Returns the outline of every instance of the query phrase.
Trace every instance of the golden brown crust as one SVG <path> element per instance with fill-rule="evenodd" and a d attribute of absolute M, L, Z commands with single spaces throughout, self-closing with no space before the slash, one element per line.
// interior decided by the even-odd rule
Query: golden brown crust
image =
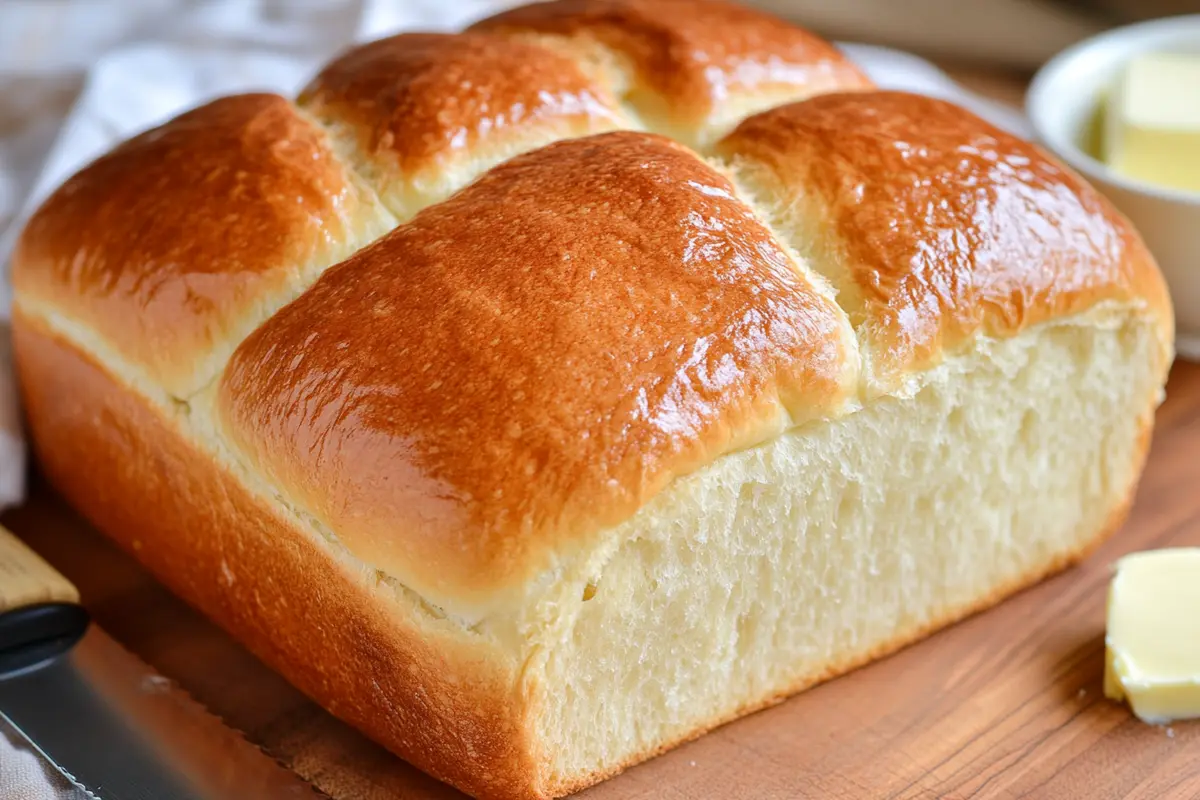
<path fill-rule="evenodd" d="M 332 529 L 351 550 L 447 609 L 466 609 L 520 583 L 599 529 L 625 519 L 672 478 L 734 448 L 756 443 L 780 431 L 787 411 L 795 422 L 836 412 L 853 387 L 853 340 L 840 309 L 812 288 L 722 177 L 681 147 L 657 136 L 619 132 L 559 143 L 508 162 L 326 274 L 312 289 L 265 324 L 238 349 L 222 382 L 221 401 L 231 435 L 256 465 Z"/>
<path fill-rule="evenodd" d="M 757 179 L 776 196 L 763 198 L 798 218 L 812 240 L 794 243 L 840 289 L 839 299 L 864 337 L 885 386 L 900 375 L 923 367 L 980 332 L 1007 338 L 1040 321 L 1079 313 L 1107 300 L 1142 305 L 1161 320 L 1164 343 L 1170 340 L 1171 307 L 1161 275 L 1137 233 L 1098 192 L 1035 146 L 1003 132 L 961 108 L 940 100 L 898 92 L 828 94 L 763 112 L 746 120 L 716 147 L 721 156 L 758 170 Z"/>
<path fill-rule="evenodd" d="M 260 306 L 298 281 L 302 273 L 329 265 L 383 231 L 370 196 L 351 183 L 323 144 L 323 134 L 298 117 L 288 101 L 275 95 L 261 94 L 221 98 L 130 140 L 76 174 L 45 202 L 27 225 L 13 257 L 16 293 L 46 301 L 93 329 L 177 396 L 186 395 L 211 378 L 221 362 L 211 363 L 214 354 L 228 354 L 259 317 Z"/>
<path fill-rule="evenodd" d="M 410 34 L 398 35 L 356 47 L 326 66 L 301 94 L 298 103 L 321 120 L 351 129 L 355 149 L 367 163 L 365 168 L 384 197 L 407 190 L 407 182 L 438 181 L 438 172 L 456 168 L 456 161 L 477 158 L 479 149 L 497 149 L 496 141 L 520 140 L 527 150 L 562 138 L 628 126 L 605 87 L 589 80 L 572 61 L 545 48 L 482 34 Z"/>
<path fill-rule="evenodd" d="M 659 118 L 655 129 L 676 128 L 681 121 L 695 125 L 718 112 L 721 106 L 753 94 L 768 95 L 777 103 L 826 91 L 871 87 L 870 81 L 829 42 L 766 13 L 721 0 L 555 0 L 510 9 L 473 25 L 472 30 L 550 35 L 571 40 L 578 54 L 586 54 L 597 43 L 626 57 L 636 71 L 636 80 L 654 96 L 651 103 L 637 87 L 631 87 L 628 99 L 644 113 Z"/>
<path fill-rule="evenodd" d="M 374 575 L 346 563 L 249 490 L 221 464 L 186 440 L 178 423 L 72 345 L 17 309 L 14 320 L 14 341 L 23 397 L 38 459 L 49 479 L 77 509 L 172 589 L 234 635 L 256 655 L 331 712 L 432 775 L 479 796 L 521 800 L 538 796 L 518 698 L 514 693 L 516 665 L 507 663 L 485 639 L 465 643 L 461 629 L 433 621 L 425 625 L 374 582 Z"/>

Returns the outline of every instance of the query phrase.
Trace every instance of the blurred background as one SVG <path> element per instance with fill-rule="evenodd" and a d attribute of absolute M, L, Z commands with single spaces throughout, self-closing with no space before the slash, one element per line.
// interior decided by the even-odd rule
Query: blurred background
<path fill-rule="evenodd" d="M 1069 44 L 1105 28 L 1134 21 L 1200 10 L 1200 0 L 742 0 L 743 4 L 757 6 L 795 20 L 827 36 L 889 45 L 936 57 L 1029 70 Z M 166 23 L 208 8 L 238 5 L 244 9 L 238 18 L 247 21 L 323 16 L 331 39 L 350 32 L 355 20 L 365 15 L 385 15 L 389 6 L 397 15 L 432 16 L 446 13 L 447 7 L 458 6 L 479 16 L 494 8 L 517 3 L 498 0 L 248 0 L 234 4 L 211 0 L 3 0 L 4 27 L 0 27 L 0 72 L 27 68 L 50 54 L 62 65 L 85 64 L 93 53 L 144 36 L 159 34 Z M 88 27 L 93 47 L 55 53 L 54 39 L 73 36 Z"/>
<path fill-rule="evenodd" d="M 831 38 L 859 40 L 898 47 L 937 59 L 957 61 L 979 67 L 1031 72 L 1048 58 L 1068 45 L 1109 27 L 1152 18 L 1200 11 L 1200 0 L 894 0 L 755 0 L 747 3 L 796 19 Z"/>

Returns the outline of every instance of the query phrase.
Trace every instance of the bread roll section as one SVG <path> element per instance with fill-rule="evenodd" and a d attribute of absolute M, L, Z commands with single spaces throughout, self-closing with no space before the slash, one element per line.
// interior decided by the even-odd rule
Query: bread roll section
<path fill-rule="evenodd" d="M 652 2 L 621 0 L 561 0 L 518 7 L 477 23 L 471 30 L 493 32 L 540 44 L 570 56 L 614 90 L 648 127 L 693 147 L 703 148 L 753 112 L 822 93 L 872 88 L 870 80 L 829 42 L 749 8 L 733 3 L 695 3 L 690 0 L 656 0 Z"/>
<path fill-rule="evenodd" d="M 222 381 L 220 403 L 228 431 L 253 463 L 327 525 L 348 548 L 449 611 L 471 617 L 514 606 L 545 571 L 594 541 L 598 531 L 624 520 L 671 481 L 727 452 L 760 444 L 801 422 L 840 414 L 855 397 L 858 358 L 848 321 L 833 300 L 816 289 L 723 178 L 686 149 L 658 136 L 621 132 L 565 141 L 513 159 L 325 274 L 312 289 L 265 324 L 240 347 Z"/>
<path fill-rule="evenodd" d="M 276 95 L 258 94 L 220 98 L 126 142 L 67 181 L 34 215 L 19 241 L 13 259 L 13 282 L 22 305 L 42 304 L 41 314 L 58 316 L 96 346 L 110 348 L 148 380 L 182 399 L 213 379 L 235 346 L 270 314 L 309 285 L 318 273 L 389 230 L 395 223 L 370 190 L 343 167 L 329 150 L 324 133 L 298 116 L 290 102 Z"/>
<path fill-rule="evenodd" d="M 1137 234 L 1092 187 L 1030 144 L 1005 133 L 946 101 L 896 92 L 827 95 L 763 112 L 747 119 L 716 147 L 779 232 L 835 287 L 862 340 L 878 391 L 894 389 L 907 374 L 926 368 L 983 333 L 1001 338 L 1016 335 L 1031 325 L 1108 304 L 1113 308 L 1140 309 L 1158 318 L 1164 344 L 1153 357 L 1165 364 L 1173 323 L 1170 303 L 1156 266 Z"/>
<path fill-rule="evenodd" d="M 326 125 L 357 170 L 368 176 L 385 203 L 403 220 L 460 188 L 489 167 L 516 154 L 559 140 L 613 129 L 635 127 L 635 121 L 625 115 L 608 87 L 587 77 L 573 60 L 539 46 L 494 36 L 463 34 L 403 34 L 352 49 L 324 68 L 301 93 L 298 104 Z"/>
<path fill-rule="evenodd" d="M 1119 525 L 1135 490 L 1172 353 L 1172 309 L 1160 276 L 1135 231 L 1092 190 L 1041 152 L 942 102 L 874 90 L 830 45 L 770 17 L 709 0 L 560 0 L 485 21 L 467 35 L 405 35 L 350 51 L 317 75 L 296 104 L 265 94 L 219 100 L 130 141 L 71 178 L 33 218 L 15 254 L 14 344 L 35 450 L 53 483 L 101 529 L 325 707 L 421 768 L 480 798 L 547 798 L 579 789 L 721 723 L 894 649 L 1078 559 Z"/>

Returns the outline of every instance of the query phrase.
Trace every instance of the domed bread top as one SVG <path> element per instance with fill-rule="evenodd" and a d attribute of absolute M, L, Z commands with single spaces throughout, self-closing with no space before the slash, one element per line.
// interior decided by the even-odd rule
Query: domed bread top
<path fill-rule="evenodd" d="M 856 387 L 857 354 L 848 321 L 836 304 L 813 286 L 721 176 L 682 147 L 655 135 L 619 132 L 561 142 L 510 160 L 323 275 L 311 289 L 259 328 L 236 352 L 221 383 L 218 405 L 232 438 L 275 485 L 297 500 L 355 554 L 453 613 L 480 610 L 585 544 L 589 535 L 630 515 L 673 477 L 778 434 L 787 425 L 840 412 Z"/>
<path fill-rule="evenodd" d="M 216 420 L 237 456 L 365 561 L 451 611 L 474 612 L 528 588 L 524 580 L 581 549 L 594 532 L 628 518 L 671 479 L 809 419 L 837 416 L 878 392 L 888 392 L 979 335 L 1010 336 L 1031 324 L 1108 305 L 1155 316 L 1166 358 L 1173 319 L 1162 278 L 1134 231 L 1097 193 L 1037 150 L 943 101 L 874 90 L 830 45 L 765 15 L 713 0 L 559 0 L 499 15 L 463 35 L 405 35 L 353 50 L 324 70 L 303 94 L 304 111 L 271 94 L 217 100 L 126 143 L 80 172 L 47 201 L 27 226 L 13 259 L 18 302 L 105 359 L 136 371 L 153 393 L 187 399 L 219 377 Z M 682 146 L 647 133 L 592 131 L 644 123 L 711 150 L 737 185 Z M 751 110 L 839 87 L 854 89 L 760 112 L 720 141 L 716 135 Z M 398 229 L 377 188 L 402 218 L 432 202 Z"/>
<path fill-rule="evenodd" d="M 871 82 L 829 42 L 767 14 L 734 3 L 715 0 L 554 0 L 515 8 L 475 24 L 473 30 L 523 34 L 571 55 L 599 74 L 640 114 L 647 128 L 700 148 L 718 138 L 740 119 L 756 111 L 823 92 L 871 88 Z"/>
<path fill-rule="evenodd" d="M 300 111 L 276 95 L 247 95 L 215 101 L 127 142 L 78 173 L 47 201 L 26 227 L 14 257 L 14 280 L 23 303 L 55 304 L 60 323 L 84 327 L 85 336 L 176 398 L 185 398 L 211 381 L 241 339 L 276 309 L 305 289 L 323 269 L 369 243 L 424 205 L 440 201 L 500 160 L 558 139 L 641 125 L 620 86 L 579 52 L 548 49 L 551 40 L 523 41 L 521 33 L 408 34 L 356 48 L 329 65 L 302 94 Z M 776 19 L 705 0 L 684 14 L 678 0 L 644 0 L 625 6 L 633 21 L 673 44 L 668 61 L 693 78 L 668 80 L 663 102 L 691 97 L 685 89 L 703 78 L 711 122 L 789 96 L 830 88 L 823 63 L 851 84 L 860 79 L 827 44 Z M 732 33 L 719 41 L 693 18 L 703 14 Z M 576 9 L 585 21 L 596 14 L 586 3 Z M 560 22 L 569 7 L 550 4 Z M 721 65 L 697 66 L 719 53 Z M 788 77 L 783 83 L 766 81 L 767 73 Z"/>
<path fill-rule="evenodd" d="M 298 116 L 287 99 L 256 93 L 216 100 L 128 141 L 75 175 L 53 194 L 31 219 L 15 252 L 13 281 L 24 302 L 34 299 L 91 331 L 179 398 L 210 381 L 237 344 L 269 314 L 308 285 L 316 273 L 391 229 L 395 221 L 376 202 L 373 195 L 349 177 L 325 146 L 323 134 Z"/>
<path fill-rule="evenodd" d="M 1105 301 L 1150 306 L 1163 324 L 1163 342 L 1169 341 L 1173 315 L 1161 275 L 1133 228 L 1094 189 L 1033 146 L 999 130 L 961 108 L 936 99 L 897 92 L 829 94 L 763 112 L 746 120 L 715 148 L 735 169 L 741 186 L 753 194 L 781 234 L 834 285 L 861 338 L 870 376 L 879 391 L 889 391 L 908 373 L 923 368 L 980 332 L 1007 338 L 1028 325 L 1086 310 Z"/>
<path fill-rule="evenodd" d="M 450 194 L 490 166 L 520 152 L 566 138 L 634 125 L 623 117 L 607 88 L 588 79 L 574 62 L 543 47 L 479 34 L 403 34 L 356 47 L 325 67 L 300 95 L 299 104 L 328 126 L 347 151 L 356 168 L 370 177 L 385 203 L 403 219 Z"/>

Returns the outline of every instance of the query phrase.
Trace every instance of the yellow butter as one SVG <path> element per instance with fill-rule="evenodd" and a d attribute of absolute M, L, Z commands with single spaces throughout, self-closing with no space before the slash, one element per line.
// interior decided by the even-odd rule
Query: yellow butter
<path fill-rule="evenodd" d="M 1168 187 L 1200 191 L 1200 55 L 1164 54 L 1146 54 L 1133 59 L 1126 65 L 1113 90 L 1107 108 L 1104 136 L 1104 160 L 1116 171 L 1129 177 Z"/>
<path fill-rule="evenodd" d="M 1177 548 L 1135 553 L 1120 560 L 1109 591 L 1106 646 L 1105 694 L 1110 698 L 1128 701 L 1136 715 L 1144 721 L 1154 723 L 1200 717 L 1200 548 Z"/>

